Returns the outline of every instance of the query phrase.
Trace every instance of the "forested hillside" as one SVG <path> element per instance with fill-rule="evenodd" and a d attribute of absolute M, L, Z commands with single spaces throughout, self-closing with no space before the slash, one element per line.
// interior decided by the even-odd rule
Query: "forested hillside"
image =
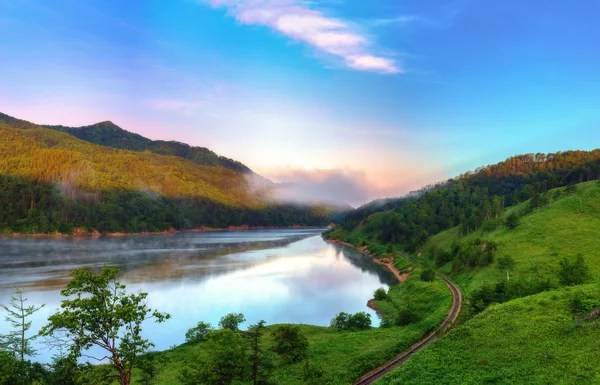
<path fill-rule="evenodd" d="M 322 225 L 328 223 L 329 208 L 320 207 L 296 206 L 270 203 L 268 189 L 259 190 L 250 185 L 244 173 L 222 167 L 203 165 L 179 157 L 107 148 L 78 139 L 66 133 L 53 130 L 15 119 L 4 119 L 10 123 L 0 123 L 0 200 L 2 207 L 0 214 L 0 232 L 71 232 L 73 228 L 82 227 L 85 231 L 120 232 L 155 231 L 172 228 L 183 229 L 201 226 L 223 227 L 241 225 L 259 226 Z"/>
<path fill-rule="evenodd" d="M 216 166 L 243 173 L 253 173 L 248 167 L 237 161 L 218 155 L 205 147 L 194 147 L 184 143 L 173 141 L 155 141 L 125 130 L 109 121 L 101 122 L 93 125 L 80 127 L 69 127 L 58 125 L 52 125 L 41 126 L 0 113 L 0 123 L 4 123 L 12 127 L 25 129 L 43 127 L 63 132 L 88 142 L 111 148 L 131 150 L 137 152 L 148 151 L 156 154 L 177 156 L 201 165 Z"/>
<path fill-rule="evenodd" d="M 430 236 L 458 225 L 460 234 L 468 234 L 480 228 L 488 220 L 498 217 L 502 209 L 533 198 L 536 205 L 541 204 L 543 199 L 541 194 L 553 188 L 600 178 L 600 150 L 588 151 L 571 151 L 552 154 L 532 154 L 517 156 L 495 165 L 480 168 L 443 183 L 425 189 L 419 193 L 403 198 L 363 207 L 348 214 L 339 229 L 336 237 L 343 239 L 354 229 L 359 228 L 368 237 L 377 242 L 402 244 L 407 250 L 413 251 L 425 243 Z"/>

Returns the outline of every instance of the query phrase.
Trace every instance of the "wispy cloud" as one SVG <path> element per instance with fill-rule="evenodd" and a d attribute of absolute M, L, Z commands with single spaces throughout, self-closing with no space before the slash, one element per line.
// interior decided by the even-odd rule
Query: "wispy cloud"
<path fill-rule="evenodd" d="M 407 24 L 420 21 L 425 21 L 422 17 L 414 15 L 402 15 L 404 16 L 399 16 L 391 18 L 386 18 L 372 19 L 367 23 L 375 27 L 393 25 L 398 24 L 402 25 L 403 24 Z"/>
<path fill-rule="evenodd" d="M 317 10 L 311 8 L 312 3 L 304 0 L 207 0 L 212 7 L 224 7 L 241 23 L 267 26 L 296 41 L 304 42 L 317 50 L 341 59 L 347 67 L 358 70 L 385 73 L 399 73 L 403 72 L 402 68 L 392 59 L 373 53 L 372 43 L 369 38 L 348 22 L 337 18 L 329 17 Z"/>

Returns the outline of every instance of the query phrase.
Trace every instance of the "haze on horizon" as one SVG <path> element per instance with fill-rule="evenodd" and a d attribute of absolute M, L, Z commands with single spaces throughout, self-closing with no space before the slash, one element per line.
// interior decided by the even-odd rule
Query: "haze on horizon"
<path fill-rule="evenodd" d="M 331 194 L 355 206 L 377 197 L 396 196 L 516 154 L 596 148 L 600 119 L 600 63 L 598 14 L 600 5 L 596 0 L 581 0 L 575 4 L 562 1 L 388 0 L 263 0 L 83 1 L 0 0 L 0 111 L 35 123 L 79 126 L 109 120 L 123 128 L 153 139 L 175 140 L 204 147 L 241 162 L 276 182 L 294 183 L 319 196 Z"/>

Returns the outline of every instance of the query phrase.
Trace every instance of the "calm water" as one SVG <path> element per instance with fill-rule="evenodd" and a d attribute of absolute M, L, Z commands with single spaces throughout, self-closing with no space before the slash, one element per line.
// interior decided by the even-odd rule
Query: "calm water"
<path fill-rule="evenodd" d="M 83 266 L 99 270 L 104 263 L 121 267 L 128 291 L 143 291 L 149 293 L 148 300 L 150 306 L 171 314 L 172 319 L 163 324 L 148 323 L 144 327 L 144 334 L 161 350 L 183 342 L 185 331 L 201 320 L 216 325 L 222 315 L 232 312 L 243 312 L 248 322 L 245 326 L 263 319 L 269 324 L 280 323 L 302 323 L 326 326 L 334 315 L 342 311 L 349 312 L 368 311 L 377 325 L 378 318 L 366 305 L 376 287 L 392 285 L 395 279 L 390 273 L 355 251 L 346 247 L 324 243 L 318 230 L 262 230 L 256 231 L 189 233 L 168 235 L 134 236 L 119 238 L 70 238 L 66 239 L 0 238 L 0 303 L 7 303 L 15 285 L 25 290 L 30 304 L 47 304 L 33 319 L 33 329 L 39 329 L 60 305 L 60 290 L 68 281 L 70 270 Z M 42 349 L 36 360 L 47 362 L 54 352 Z M 8 326 L 0 315 L 0 333 L 7 332 Z"/>

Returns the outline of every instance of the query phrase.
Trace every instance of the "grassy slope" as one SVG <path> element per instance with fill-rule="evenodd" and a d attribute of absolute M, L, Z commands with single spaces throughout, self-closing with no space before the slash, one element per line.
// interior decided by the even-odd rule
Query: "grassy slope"
<path fill-rule="evenodd" d="M 543 293 L 492 306 L 463 325 L 453 330 L 445 337 L 437 341 L 378 383 L 385 384 L 432 384 L 505 383 L 541 384 L 558 383 L 569 384 L 596 383 L 600 381 L 600 328 L 589 324 L 584 327 L 576 327 L 569 306 L 569 301 L 576 291 L 584 291 L 590 296 L 600 299 L 600 284 L 594 284 L 575 288 L 570 288 Z"/>
<path fill-rule="evenodd" d="M 594 325 L 577 328 L 568 304 L 575 291 L 583 290 L 592 298 L 600 299 L 600 284 L 596 284 L 550 291 L 492 306 L 457 328 L 412 359 L 385 379 L 384 384 L 425 383 L 579 383 L 600 382 L 600 329 Z M 498 243 L 497 257 L 510 256 L 517 262 L 511 274 L 511 280 L 550 279 L 558 287 L 556 272 L 560 259 L 582 253 L 591 270 L 594 282 L 600 281 L 600 186 L 597 181 L 578 185 L 578 191 L 574 195 L 563 197 L 522 218 L 521 223 L 516 229 L 501 228 L 485 235 L 480 231 L 459 239 L 464 243 L 480 238 Z M 468 295 L 487 282 L 497 282 L 506 278 L 505 272 L 492 265 L 460 273 L 454 278 Z M 458 237 L 457 229 L 451 229 L 431 238 L 423 249 L 423 254 L 416 257 L 430 264 L 429 252 L 434 248 L 448 248 Z M 508 209 L 506 214 L 524 208 L 520 205 Z M 449 272 L 449 265 L 440 270 Z"/>
<path fill-rule="evenodd" d="M 451 296 L 441 279 L 430 283 L 420 281 L 416 272 L 404 283 L 393 288 L 389 296 L 395 301 L 399 301 L 403 298 L 410 298 L 419 305 L 419 313 L 425 317 L 417 323 L 406 327 L 376 328 L 366 331 L 356 332 L 340 331 L 331 328 L 306 325 L 299 326 L 310 341 L 309 355 L 312 362 L 321 366 L 325 373 L 322 384 L 343 384 L 348 383 L 401 352 L 441 322 L 446 315 L 451 303 Z M 161 354 L 168 360 L 168 365 L 158 379 L 158 384 L 178 384 L 177 376 L 186 363 L 195 356 L 194 352 L 204 348 L 204 343 L 193 346 L 183 345 Z M 273 380 L 278 384 L 303 384 L 301 377 L 303 363 L 299 364 L 280 366 L 275 373 Z M 266 347 L 271 344 L 269 332 L 263 338 Z M 134 384 L 138 384 L 137 377 L 134 372 Z M 273 329 L 274 325 L 269 327 L 269 331 Z"/>
<path fill-rule="evenodd" d="M 248 193 L 245 178 L 240 173 L 218 167 L 200 165 L 178 157 L 156 155 L 151 153 L 112 149 L 85 142 L 67 134 L 40 127 L 15 128 L 0 124 L 0 174 L 36 180 L 55 181 L 66 180 L 70 185 L 87 190 L 105 190 L 119 188 L 141 190 L 168 196 L 193 197 L 204 197 L 217 202 L 237 206 L 255 207 L 262 205 L 260 197 Z"/>
<path fill-rule="evenodd" d="M 579 184 L 577 193 L 563 197 L 521 219 L 521 224 L 513 230 L 503 227 L 491 233 L 484 233 L 478 231 L 460 239 L 461 242 L 469 242 L 479 238 L 496 242 L 498 246 L 496 258 L 511 256 L 516 262 L 510 278 L 525 280 L 535 278 L 549 279 L 558 286 L 556 271 L 560 260 L 565 257 L 570 258 L 581 252 L 590 268 L 595 281 L 600 281 L 600 238 L 599 234 L 600 224 L 600 185 L 597 181 Z M 459 273 L 454 279 L 463 289 L 467 295 L 486 282 L 497 282 L 506 278 L 506 273 L 498 269 L 494 263 L 490 266 Z M 425 246 L 421 260 L 427 262 L 428 253 L 433 247 L 442 248 L 449 248 L 453 241 L 459 239 L 457 229 L 454 228 L 432 237 Z M 507 209 L 506 216 L 513 211 L 522 209 L 526 203 Z M 450 265 L 440 269 L 449 273 Z"/>

